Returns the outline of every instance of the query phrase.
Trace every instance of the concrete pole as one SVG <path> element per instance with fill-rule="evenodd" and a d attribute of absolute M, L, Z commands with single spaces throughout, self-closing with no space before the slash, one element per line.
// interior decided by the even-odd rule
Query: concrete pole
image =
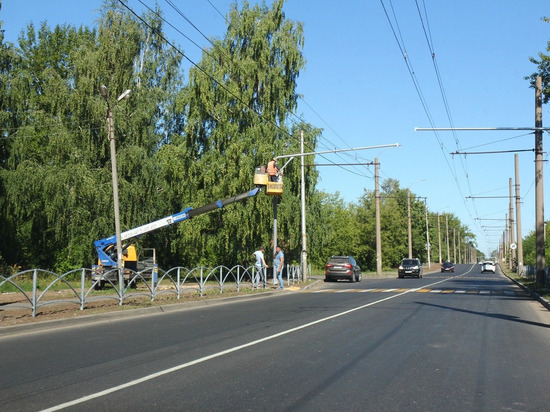
<path fill-rule="evenodd" d="M 517 248 L 517 274 L 522 277 L 523 271 L 523 251 L 522 238 L 521 215 L 521 203 L 520 194 L 519 171 L 519 165 L 518 154 L 515 154 L 515 183 L 516 181 L 515 190 L 516 214 Z"/>
<path fill-rule="evenodd" d="M 114 122 L 111 108 L 108 103 L 108 124 L 110 145 L 111 159 L 112 174 L 113 196 L 115 227 L 117 258 L 118 279 L 119 279 L 120 296 L 122 297 L 122 291 L 124 290 L 123 271 L 123 259 L 122 255 L 121 232 L 119 206 L 118 179 L 117 174 L 116 148 L 114 130 Z M 122 305 L 122 298 L 119 303 Z"/>
<path fill-rule="evenodd" d="M 536 222 L 535 226 L 536 238 L 536 281 L 539 285 L 543 285 L 545 280 L 545 247 L 544 224 L 544 208 L 543 185 L 543 147 L 542 130 L 535 130 L 535 184 Z M 535 127 L 542 128 L 542 79 L 539 75 L 536 80 L 535 109 Z"/>
<path fill-rule="evenodd" d="M 430 254 L 430 245 L 429 230 L 428 215 L 427 202 L 427 198 L 425 198 L 425 207 L 426 227 L 426 244 L 427 250 L 428 266 L 428 270 L 429 270 L 431 265 Z"/>
<path fill-rule="evenodd" d="M 456 257 L 456 232 L 454 227 L 453 230 L 453 260 L 455 263 L 457 262 Z"/>
<path fill-rule="evenodd" d="M 302 239 L 301 265 L 302 271 L 302 280 L 304 283 L 307 279 L 307 246 L 306 223 L 305 190 L 305 186 L 304 155 L 303 157 L 304 149 L 304 144 L 303 131 L 301 131 L 301 135 L 300 139 L 301 143 L 301 205 L 301 217 Z"/>
<path fill-rule="evenodd" d="M 510 245 L 515 244 L 514 223 L 513 214 L 514 210 L 513 195 L 513 187 L 512 178 L 509 178 L 509 214 L 510 236 Z M 512 270 L 514 266 L 515 258 L 515 249 L 511 247 L 510 252 L 510 258 L 509 269 Z"/>
<path fill-rule="evenodd" d="M 438 240 L 439 258 L 439 262 L 441 265 L 442 261 L 442 249 L 441 236 L 440 217 L 439 212 L 437 215 L 438 233 Z"/>
<path fill-rule="evenodd" d="M 449 234 L 448 219 L 448 215 L 445 215 L 446 221 L 446 237 L 447 255 L 447 261 L 451 261 L 450 256 L 450 249 Z"/>
<path fill-rule="evenodd" d="M 510 243 L 509 241 L 510 237 L 509 233 L 510 231 L 508 213 L 506 213 L 505 216 L 505 234 L 503 246 L 504 259 L 503 263 L 505 263 L 507 259 L 508 261 L 509 259 L 510 254 L 509 252 L 510 250 L 509 245 L 510 247 Z"/>
<path fill-rule="evenodd" d="M 410 189 L 407 189 L 407 204 L 408 224 L 408 257 L 412 259 L 412 228 L 411 215 L 410 194 Z"/>
<path fill-rule="evenodd" d="M 379 165 L 378 158 L 375 158 L 375 215 L 376 237 L 376 257 L 377 273 L 380 277 L 382 273 L 382 261 L 381 238 L 381 232 L 380 209 L 380 203 L 379 180 Z"/>
<path fill-rule="evenodd" d="M 272 263 L 273 273 L 273 279 L 272 284 L 275 285 L 277 281 L 277 275 L 275 272 L 275 268 L 274 264 L 276 252 L 277 242 L 277 223 L 278 201 L 278 196 L 273 196 L 273 213 L 274 217 L 273 226 L 273 259 Z"/>
<path fill-rule="evenodd" d="M 461 234 L 460 230 L 458 230 L 457 237 L 458 255 L 458 260 L 454 263 L 462 263 L 461 248 Z"/>

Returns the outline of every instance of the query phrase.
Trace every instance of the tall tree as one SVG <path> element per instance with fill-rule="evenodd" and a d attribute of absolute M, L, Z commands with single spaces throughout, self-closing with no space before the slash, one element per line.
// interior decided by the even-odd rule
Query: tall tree
<path fill-rule="evenodd" d="M 5 258 L 25 265 L 63 270 L 92 264 L 93 240 L 114 234 L 109 144 L 106 125 L 107 105 L 99 93 L 99 85 L 106 84 L 112 94 L 110 102 L 114 107 L 116 96 L 126 89 L 135 90 L 132 99 L 114 108 L 119 166 L 120 199 L 123 229 L 147 222 L 159 206 L 157 198 L 158 176 L 154 157 L 168 130 L 166 107 L 172 101 L 180 78 L 178 56 L 161 41 L 161 16 L 152 13 L 142 18 L 149 24 L 143 24 L 111 1 L 105 1 L 98 30 L 63 25 L 50 29 L 44 22 L 37 32 L 32 23 L 19 39 L 19 45 L 8 76 L 7 105 L 13 130 L 0 178 L 5 195 L 2 206 L 7 225 L 14 230 L 14 246 L 3 253 Z"/>
<path fill-rule="evenodd" d="M 547 104 L 550 99 L 550 55 L 539 51 L 538 58 L 530 57 L 529 59 L 533 64 L 537 65 L 537 71 L 530 75 L 525 77 L 525 79 L 530 81 L 531 87 L 535 87 L 536 78 L 540 76 L 542 78 L 543 96 L 543 102 Z M 540 19 L 546 23 L 550 23 L 550 18 L 544 17 Z M 548 41 L 546 51 L 550 53 L 550 41 Z"/>
<path fill-rule="evenodd" d="M 234 3 L 229 14 L 227 31 L 223 39 L 212 41 L 212 47 L 204 52 L 202 59 L 189 73 L 189 83 L 178 97 L 179 108 L 186 119 L 185 133 L 178 152 L 187 154 L 186 173 L 186 184 L 182 194 L 192 206 L 199 206 L 217 199 L 233 196 L 252 188 L 255 167 L 266 164 L 272 156 L 285 154 L 299 147 L 299 131 L 287 128 L 289 117 L 296 108 L 296 80 L 305 63 L 301 51 L 303 44 L 302 25 L 286 19 L 282 9 L 284 0 L 276 0 L 270 9 L 264 4 L 251 6 L 246 1 L 240 10 Z M 204 217 L 178 227 L 179 240 L 177 246 L 185 262 L 196 263 L 216 261 L 227 264 L 249 260 L 252 252 L 261 243 L 267 246 L 271 236 L 273 200 L 262 195 L 244 203 Z M 299 227 L 299 210 L 291 199 L 299 195 L 299 189 L 290 182 L 299 181 L 299 169 L 292 162 L 285 170 L 285 191 L 281 201 L 279 220 L 281 224 L 280 241 L 285 247 L 298 247 L 291 240 L 291 231 Z M 315 171 L 308 171 L 308 181 L 315 185 Z M 315 131 L 309 134 L 315 147 Z"/>

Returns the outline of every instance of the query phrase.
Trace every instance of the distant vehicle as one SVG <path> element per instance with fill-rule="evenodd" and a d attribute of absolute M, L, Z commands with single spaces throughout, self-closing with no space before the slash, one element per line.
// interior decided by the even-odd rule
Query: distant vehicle
<path fill-rule="evenodd" d="M 441 266 L 441 272 L 454 272 L 454 270 L 455 268 L 453 263 L 451 262 L 443 262 Z"/>
<path fill-rule="evenodd" d="M 328 261 L 325 267 L 325 282 L 336 281 L 339 279 L 349 280 L 350 282 L 361 281 L 362 278 L 361 269 L 354 258 L 350 256 L 332 256 Z"/>
<path fill-rule="evenodd" d="M 481 273 L 488 272 L 496 273 L 495 272 L 496 270 L 495 263 L 491 261 L 486 261 L 482 263 Z"/>
<path fill-rule="evenodd" d="M 420 278 L 422 278 L 423 271 L 421 261 L 417 258 L 406 258 L 402 260 L 402 261 L 398 269 L 398 277 L 403 278 L 406 276 L 410 276 Z"/>

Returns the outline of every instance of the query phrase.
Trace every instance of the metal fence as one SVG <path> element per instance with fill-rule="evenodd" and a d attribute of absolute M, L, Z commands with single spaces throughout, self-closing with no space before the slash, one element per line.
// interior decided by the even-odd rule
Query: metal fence
<path fill-rule="evenodd" d="M 522 277 L 525 278 L 530 281 L 535 279 L 536 277 L 536 268 L 535 266 L 525 265 L 523 269 Z M 547 286 L 550 282 L 550 267 L 545 267 L 545 283 Z"/>
<path fill-rule="evenodd" d="M 123 305 L 124 301 L 132 297 L 143 296 L 153 301 L 160 295 L 173 294 L 179 300 L 187 291 L 202 296 L 209 290 L 214 290 L 221 294 L 226 290 L 239 291 L 243 288 L 255 289 L 263 286 L 255 267 L 251 266 L 247 267 L 238 265 L 231 268 L 224 266 L 209 268 L 200 266 L 192 269 L 181 267 L 176 267 L 166 271 L 158 268 L 158 273 L 151 274 L 151 268 L 141 272 L 132 272 L 123 286 L 112 280 L 115 276 L 117 268 L 102 274 L 99 278 L 91 280 L 92 270 L 88 268 L 76 269 L 61 275 L 47 270 L 39 269 L 26 270 L 6 277 L 0 275 L 0 291 L 9 287 L 23 296 L 23 303 L 15 303 L 7 305 L 0 300 L 4 307 L 27 308 L 32 311 L 32 316 L 36 317 L 37 309 L 46 305 L 66 302 L 78 304 L 81 311 L 92 301 L 111 299 L 117 300 L 119 305 Z M 302 278 L 300 266 L 287 265 L 283 278 L 285 285 L 300 283 Z M 62 289 L 69 291 L 69 297 L 61 299 L 49 299 L 47 292 L 60 289 L 60 284 Z M 108 295 L 96 291 L 99 285 L 106 285 L 112 293 Z M 137 289 L 137 284 L 146 286 Z M 33 282 L 30 287 L 29 281 Z"/>

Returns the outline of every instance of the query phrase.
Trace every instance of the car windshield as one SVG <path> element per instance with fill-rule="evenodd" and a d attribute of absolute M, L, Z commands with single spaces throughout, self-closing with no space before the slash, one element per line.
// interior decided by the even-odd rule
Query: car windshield
<path fill-rule="evenodd" d="M 418 264 L 417 260 L 411 259 L 404 259 L 402 262 L 403 265 L 416 265 Z"/>

